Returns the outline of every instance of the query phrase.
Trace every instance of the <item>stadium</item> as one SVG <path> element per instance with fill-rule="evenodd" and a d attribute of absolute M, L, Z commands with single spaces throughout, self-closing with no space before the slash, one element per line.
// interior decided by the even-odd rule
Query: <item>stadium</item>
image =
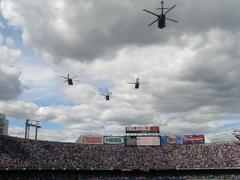
<path fill-rule="evenodd" d="M 240 179 L 240 47 L 239 43 L 240 35 L 240 1 L 236 0 L 223 1 L 215 0 L 204 0 L 200 1 L 186 0 L 25 0 L 0 0 L 0 180 L 134 180 L 157 180 Z"/>
<path fill-rule="evenodd" d="M 80 137 L 79 143 L 68 143 L 33 140 L 1 135 L 0 138 L 0 170 L 1 172 L 0 179 L 15 179 L 16 176 L 20 179 L 32 179 L 36 180 L 45 179 L 236 179 L 240 178 L 239 167 L 240 169 L 240 142 L 210 143 L 206 144 L 202 141 L 198 141 L 203 135 L 197 135 L 191 136 L 191 142 L 179 144 L 173 142 L 171 136 L 168 144 L 159 144 L 165 137 L 149 135 L 116 137 L 112 136 L 106 137 Z M 184 139 L 189 140 L 189 137 Z"/>

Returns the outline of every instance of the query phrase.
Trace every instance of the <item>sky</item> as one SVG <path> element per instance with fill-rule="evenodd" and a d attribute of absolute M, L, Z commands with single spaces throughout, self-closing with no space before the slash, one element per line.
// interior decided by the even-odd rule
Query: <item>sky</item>
<path fill-rule="evenodd" d="M 0 113 L 5 113 L 9 121 L 9 134 L 13 136 L 24 137 L 25 119 L 33 119 L 42 121 L 42 127 L 39 131 L 39 139 L 48 140 L 74 142 L 81 135 L 91 134 L 98 135 L 117 135 L 124 134 L 125 126 L 138 125 L 160 125 L 161 133 L 165 135 L 176 134 L 192 134 L 201 133 L 205 134 L 207 141 L 216 141 L 235 140 L 232 134 L 233 130 L 240 129 L 240 49 L 239 42 L 240 14 L 239 9 L 240 1 L 236 0 L 221 1 L 221 0 L 202 1 L 182 0 L 166 0 L 164 6 L 170 7 L 176 4 L 175 8 L 167 14 L 167 18 L 176 19 L 178 23 L 167 21 L 164 29 L 157 28 L 157 24 L 148 27 L 155 17 L 143 11 L 145 9 L 158 13 L 156 9 L 161 5 L 159 0 L 106 0 L 102 1 L 96 0 L 21 0 L 17 1 L 7 0 L 0 0 Z M 74 82 L 74 86 L 68 86 L 60 76 L 68 75 L 72 76 L 79 75 L 76 79 L 81 82 Z M 140 78 L 140 82 L 148 82 L 137 89 L 126 83 L 134 82 L 136 78 Z M 108 102 L 98 93 L 112 92 L 113 96 Z"/>

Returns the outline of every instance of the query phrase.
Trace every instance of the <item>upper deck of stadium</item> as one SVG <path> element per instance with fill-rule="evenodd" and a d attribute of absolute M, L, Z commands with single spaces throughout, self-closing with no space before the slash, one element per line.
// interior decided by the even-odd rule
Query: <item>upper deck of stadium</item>
<path fill-rule="evenodd" d="M 124 169 L 133 170 L 142 170 L 146 171 L 150 170 L 179 169 L 213 169 L 236 168 L 240 167 L 240 143 L 238 142 L 215 143 L 191 145 L 170 145 L 151 147 L 129 147 L 122 145 L 87 145 L 71 143 L 66 143 L 43 141 L 26 140 L 24 139 L 6 136 L 0 136 L 0 169 L 69 169 L 92 170 L 120 170 Z"/>

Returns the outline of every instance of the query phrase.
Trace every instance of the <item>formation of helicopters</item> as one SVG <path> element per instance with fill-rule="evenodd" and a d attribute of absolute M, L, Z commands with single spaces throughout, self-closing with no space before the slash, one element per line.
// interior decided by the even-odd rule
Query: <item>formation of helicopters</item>
<path fill-rule="evenodd" d="M 166 27 L 166 20 L 172 21 L 173 22 L 178 23 L 178 21 L 171 19 L 166 17 L 166 14 L 172 10 L 172 9 L 176 7 L 176 5 L 171 6 L 173 7 L 168 8 L 164 7 L 164 1 L 162 0 L 161 2 L 161 6 L 160 8 L 156 8 L 157 10 L 161 10 L 161 13 L 159 14 L 152 12 L 148 10 L 144 9 L 142 10 L 157 17 L 154 21 L 147 25 L 150 26 L 154 24 L 154 23 L 158 22 L 158 28 L 162 29 Z M 74 79 L 78 77 L 78 75 L 71 77 L 70 76 L 68 73 L 67 76 L 60 76 L 60 77 L 65 79 L 64 83 L 65 82 L 67 82 L 69 86 L 73 86 L 74 83 L 72 82 L 80 82 L 80 81 L 76 79 Z M 148 82 L 140 82 L 140 78 L 136 78 L 135 82 L 128 82 L 128 84 L 133 84 L 135 89 L 139 89 L 140 88 L 140 84 L 145 84 Z M 101 93 L 98 95 L 104 96 L 107 102 L 108 101 L 110 100 L 110 96 L 112 96 L 112 92 L 107 91 L 106 93 Z M 166 10 L 165 12 L 163 11 Z"/>
<path fill-rule="evenodd" d="M 168 8 L 164 7 L 164 1 L 162 0 L 161 2 L 161 6 L 160 8 L 156 8 L 157 10 L 161 10 L 161 13 L 159 14 L 152 12 L 148 10 L 144 9 L 142 10 L 157 17 L 154 21 L 147 25 L 150 26 L 154 24 L 154 23 L 158 22 L 158 28 L 162 29 L 166 27 L 166 20 L 172 21 L 173 22 L 178 23 L 178 21 L 171 19 L 166 17 L 166 14 L 172 10 L 172 9 L 176 7 L 176 5 L 171 6 L 173 7 Z M 59 76 L 64 79 L 66 80 L 63 82 L 67 82 L 69 86 L 73 86 L 74 83 L 72 82 L 80 82 L 80 81 L 76 79 L 74 79 L 78 77 L 78 75 L 71 77 L 70 76 L 68 73 L 67 76 Z M 140 82 L 140 79 L 138 78 L 137 77 L 135 82 L 128 82 L 128 84 L 133 84 L 135 89 L 139 89 L 140 85 L 141 84 L 145 84 L 148 82 Z M 107 101 L 109 101 L 112 94 L 112 92 L 108 92 L 108 91 L 104 94 L 101 93 L 100 95 L 104 96 Z M 13 65 L 10 65 L 11 68 L 13 68 Z M 166 10 L 166 12 L 163 11 Z"/>
<path fill-rule="evenodd" d="M 73 79 L 79 76 L 77 75 L 71 78 L 69 74 L 68 73 L 66 77 L 64 76 L 59 76 L 61 77 L 65 79 L 67 79 L 63 82 L 67 82 L 69 86 L 73 86 L 73 81 L 80 82 L 79 80 L 75 80 Z M 134 88 L 137 89 L 139 89 L 140 85 L 141 84 L 145 84 L 148 82 L 140 82 L 140 78 L 136 78 L 136 81 L 134 82 L 128 82 L 128 84 L 134 84 Z M 106 93 L 102 93 L 98 94 L 105 97 L 106 101 L 109 101 L 110 99 L 111 94 L 112 96 L 112 92 L 107 91 Z"/>

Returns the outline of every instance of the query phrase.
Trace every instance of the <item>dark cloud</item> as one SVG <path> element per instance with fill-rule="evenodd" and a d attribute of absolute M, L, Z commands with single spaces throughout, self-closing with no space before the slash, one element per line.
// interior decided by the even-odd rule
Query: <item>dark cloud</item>
<path fill-rule="evenodd" d="M 21 81 L 19 79 L 19 74 L 14 74 L 8 73 L 5 71 L 0 67 L 0 100 L 5 100 L 14 99 L 18 97 L 23 91 L 23 89 Z M 8 67 L 7 67 L 7 68 L 11 69 Z"/>
<path fill-rule="evenodd" d="M 143 7 L 144 8 L 154 11 L 156 7 L 160 6 L 160 2 L 154 1 L 150 3 L 143 0 L 122 1 L 112 0 L 100 1 L 92 0 L 88 1 L 84 0 L 80 1 L 73 0 L 67 1 L 43 1 L 37 3 L 30 0 L 11 2 L 3 0 L 3 6 L 9 7 L 3 10 L 3 14 L 12 24 L 22 26 L 23 30 L 23 38 L 25 42 L 31 45 L 38 51 L 49 54 L 58 62 L 62 59 L 69 58 L 84 61 L 95 59 L 103 56 L 108 57 L 114 55 L 120 49 L 127 46 L 142 46 L 160 43 L 165 43 L 170 39 L 178 39 L 181 35 L 188 34 L 200 34 L 203 32 L 207 32 L 212 29 L 219 28 L 229 31 L 234 32 L 238 31 L 240 14 L 238 10 L 240 2 L 233 0 L 225 2 L 214 0 L 210 2 L 206 0 L 200 2 L 188 0 L 182 1 L 166 1 L 166 7 L 177 3 L 177 7 L 173 11 L 169 13 L 169 17 L 179 20 L 178 24 L 167 22 L 167 29 L 160 30 L 155 26 L 147 28 L 147 24 L 151 22 L 155 17 L 142 11 Z"/>
<path fill-rule="evenodd" d="M 17 98 L 23 91 L 23 85 L 20 79 L 21 72 L 15 67 L 13 65 L 21 56 L 21 54 L 19 50 L 6 46 L 3 44 L 4 37 L 0 34 L 0 83 L 0 100 L 8 100 Z M 14 41 L 10 38 L 6 38 L 12 41 Z"/>

